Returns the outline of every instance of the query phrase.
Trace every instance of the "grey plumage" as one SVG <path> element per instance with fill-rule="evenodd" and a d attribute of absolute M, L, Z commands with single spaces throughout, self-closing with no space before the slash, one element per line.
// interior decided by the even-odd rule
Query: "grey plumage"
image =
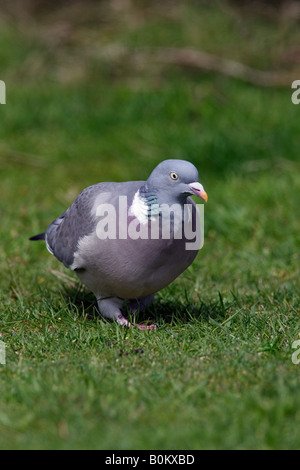
<path fill-rule="evenodd" d="M 191 209 L 191 224 L 194 231 L 197 218 L 196 205 L 188 196 L 194 193 L 207 200 L 207 195 L 198 181 L 198 172 L 191 163 L 181 160 L 165 160 L 154 169 L 147 181 L 134 181 L 119 183 L 98 183 L 83 190 L 68 209 L 50 224 L 45 233 L 31 238 L 31 240 L 45 239 L 48 250 L 60 261 L 75 272 L 84 284 L 96 295 L 100 311 L 105 316 L 116 320 L 121 324 L 130 325 L 120 311 L 125 298 L 131 301 L 132 310 L 148 305 L 153 300 L 153 294 L 168 285 L 190 265 L 197 254 L 197 250 L 186 250 L 186 239 L 184 235 L 176 240 L 176 231 L 180 227 L 183 234 L 184 215 L 183 208 L 186 203 Z M 99 238 L 99 221 L 103 220 L 99 215 L 99 209 L 109 204 L 116 212 L 116 237 Z M 177 204 L 183 211 L 172 217 L 170 224 L 170 236 L 164 240 L 162 235 L 161 222 L 162 214 L 160 208 L 165 204 Z M 147 231 L 148 237 L 134 239 L 130 237 L 124 238 L 119 234 L 120 228 L 128 233 L 131 224 L 135 224 L 139 235 L 139 228 Z M 149 236 L 152 228 L 156 223 L 158 228 L 158 238 L 153 239 Z M 126 197 L 126 219 L 122 218 L 124 210 L 121 199 Z"/>

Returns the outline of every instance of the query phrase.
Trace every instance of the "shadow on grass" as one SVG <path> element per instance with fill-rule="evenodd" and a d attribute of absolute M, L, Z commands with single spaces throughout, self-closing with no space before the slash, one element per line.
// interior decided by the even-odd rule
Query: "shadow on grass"
<path fill-rule="evenodd" d="M 123 313 L 126 317 L 137 323 L 153 323 L 158 325 L 169 324 L 176 322 L 181 323 L 187 323 L 195 321 L 208 322 L 212 320 L 223 321 L 226 319 L 226 312 L 227 308 L 224 305 L 221 296 L 219 301 L 211 302 L 204 302 L 199 299 L 197 303 L 188 300 L 185 302 L 164 300 L 157 297 L 152 304 L 143 311 L 136 313 L 133 319 L 130 315 L 128 303 L 124 302 Z M 87 292 L 83 286 L 79 285 L 75 287 L 65 287 L 62 292 L 63 297 L 69 305 L 71 309 L 75 309 L 80 315 L 84 315 L 94 319 L 101 317 L 94 294 L 88 291 Z"/>

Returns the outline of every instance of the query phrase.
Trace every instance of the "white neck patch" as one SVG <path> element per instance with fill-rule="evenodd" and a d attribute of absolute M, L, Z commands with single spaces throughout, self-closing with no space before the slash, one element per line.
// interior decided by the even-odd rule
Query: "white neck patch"
<path fill-rule="evenodd" d="M 137 218 L 140 224 L 146 224 L 148 221 L 148 206 L 144 199 L 140 197 L 139 192 L 139 190 L 135 193 L 132 204 L 129 209 L 129 215 L 134 216 Z"/>

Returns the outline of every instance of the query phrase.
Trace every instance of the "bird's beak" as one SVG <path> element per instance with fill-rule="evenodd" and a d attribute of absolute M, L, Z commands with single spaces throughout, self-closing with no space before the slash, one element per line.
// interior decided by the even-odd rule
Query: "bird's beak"
<path fill-rule="evenodd" d="M 202 185 L 198 182 L 193 182 L 188 185 L 190 188 L 193 194 L 194 194 L 201 198 L 206 202 L 208 201 L 208 197 Z"/>

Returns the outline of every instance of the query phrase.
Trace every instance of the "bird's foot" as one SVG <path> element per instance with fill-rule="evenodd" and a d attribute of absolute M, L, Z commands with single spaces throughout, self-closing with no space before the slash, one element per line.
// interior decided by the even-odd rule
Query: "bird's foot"
<path fill-rule="evenodd" d="M 158 326 L 154 324 L 148 325 L 133 323 L 129 322 L 122 314 L 119 314 L 117 318 L 117 322 L 121 325 L 128 328 L 132 327 L 136 327 L 141 330 L 150 330 L 158 328 L 156 327 Z"/>
<path fill-rule="evenodd" d="M 141 330 L 149 330 L 156 329 L 158 325 L 154 325 L 136 324 L 138 323 L 128 321 L 122 314 L 121 311 L 123 300 L 119 298 L 110 296 L 108 297 L 97 297 L 100 312 L 102 313 L 104 317 L 117 321 L 117 323 L 127 328 L 136 327 Z"/>
<path fill-rule="evenodd" d="M 158 325 L 154 324 L 146 325 L 140 324 L 136 324 L 133 326 L 135 326 L 141 330 L 156 330 L 158 327 Z"/>

